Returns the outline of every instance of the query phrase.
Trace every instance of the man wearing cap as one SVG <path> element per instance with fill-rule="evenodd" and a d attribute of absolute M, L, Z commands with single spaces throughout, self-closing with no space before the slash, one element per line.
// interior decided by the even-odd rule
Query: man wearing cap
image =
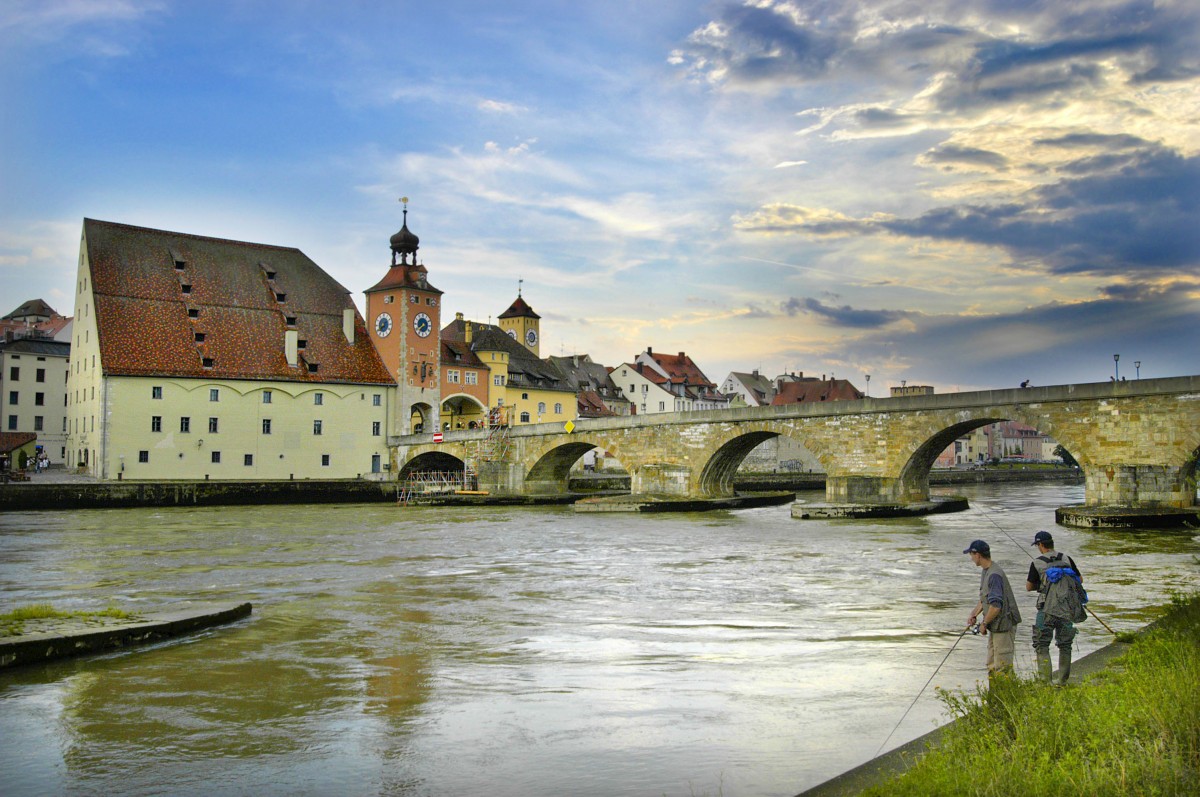
<path fill-rule="evenodd" d="M 995 673 L 1013 671 L 1015 643 L 1015 626 L 1021 622 L 1021 616 L 1008 579 L 1002 568 L 991 559 L 989 543 L 975 539 L 963 553 L 970 555 L 972 562 L 982 569 L 978 602 L 969 617 L 967 625 L 973 626 L 978 616 L 983 612 L 981 632 L 988 636 L 987 666 L 990 680 Z"/>
<path fill-rule="evenodd" d="M 1059 677 L 1055 683 L 1060 686 L 1067 682 L 1071 669 L 1072 643 L 1077 632 L 1071 619 L 1055 616 L 1048 616 L 1044 610 L 1049 583 L 1045 576 L 1046 570 L 1051 565 L 1068 566 L 1081 576 L 1079 569 L 1071 557 L 1054 550 L 1054 540 L 1049 532 L 1042 530 L 1035 534 L 1032 545 L 1037 547 L 1040 554 L 1030 565 L 1025 586 L 1027 591 L 1038 591 L 1036 620 L 1032 630 L 1033 647 L 1035 651 L 1038 679 L 1044 682 L 1052 682 L 1052 668 L 1049 653 L 1049 644 L 1053 638 L 1058 649 Z"/>

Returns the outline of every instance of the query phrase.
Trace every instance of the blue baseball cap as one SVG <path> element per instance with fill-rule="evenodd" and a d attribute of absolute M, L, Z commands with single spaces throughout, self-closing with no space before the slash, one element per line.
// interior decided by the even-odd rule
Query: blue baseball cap
<path fill-rule="evenodd" d="M 1031 545 L 1035 546 L 1039 544 L 1044 544 L 1049 547 L 1053 547 L 1053 537 L 1048 531 L 1040 530 L 1035 534 Z"/>
<path fill-rule="evenodd" d="M 973 553 L 978 553 L 985 556 L 990 556 L 990 546 L 986 541 L 980 540 L 976 540 L 971 542 L 968 548 L 963 551 L 964 554 Z"/>

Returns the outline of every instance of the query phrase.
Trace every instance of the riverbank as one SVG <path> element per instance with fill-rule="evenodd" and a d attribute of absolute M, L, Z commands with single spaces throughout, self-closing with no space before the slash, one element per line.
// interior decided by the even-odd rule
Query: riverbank
<path fill-rule="evenodd" d="M 34 481 L 0 485 L 0 511 L 189 506 L 304 504 L 397 502 L 401 495 L 398 482 L 361 479 L 251 482 L 247 481 L 128 481 L 104 482 L 58 468 L 34 476 Z M 571 477 L 568 492 L 556 495 L 522 496 L 441 494 L 423 503 L 482 505 L 568 504 L 584 497 L 629 493 L 629 476 L 618 474 L 590 474 Z M 1083 481 L 1078 469 L 1058 468 L 1021 469 L 1001 467 L 971 470 L 933 471 L 930 475 L 930 485 L 1021 482 L 1054 483 L 1074 483 Z M 734 489 L 739 492 L 811 491 L 825 489 L 825 474 L 797 473 L 741 473 L 734 477 Z"/>
<path fill-rule="evenodd" d="M 1200 774 L 1200 593 L 1168 605 L 1164 616 L 1137 632 L 1076 661 L 1073 666 L 1071 686 L 1064 690 L 1020 678 L 998 688 L 994 695 L 942 696 L 956 717 L 955 721 L 802 793 L 798 797 L 880 797 L 896 795 L 998 795 L 1020 790 L 1051 794 L 1196 794 Z"/>

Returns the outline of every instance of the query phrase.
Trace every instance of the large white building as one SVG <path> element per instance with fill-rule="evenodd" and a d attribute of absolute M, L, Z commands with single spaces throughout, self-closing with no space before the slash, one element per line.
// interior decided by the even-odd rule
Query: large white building
<path fill-rule="evenodd" d="M 67 385 L 66 463 L 101 479 L 231 479 L 348 478 L 383 471 L 396 391 L 395 381 L 384 366 L 347 291 L 298 249 L 233 241 L 85 219 L 79 257 L 72 349 Z"/>

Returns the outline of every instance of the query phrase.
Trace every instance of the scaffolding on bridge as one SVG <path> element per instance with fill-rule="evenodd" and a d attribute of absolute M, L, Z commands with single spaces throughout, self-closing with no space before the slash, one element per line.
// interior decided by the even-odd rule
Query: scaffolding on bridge
<path fill-rule="evenodd" d="M 427 503 L 439 495 L 467 492 L 474 492 L 478 490 L 478 476 L 474 470 L 468 467 L 460 471 L 417 471 L 409 474 L 398 494 L 397 504 L 404 505 Z"/>

